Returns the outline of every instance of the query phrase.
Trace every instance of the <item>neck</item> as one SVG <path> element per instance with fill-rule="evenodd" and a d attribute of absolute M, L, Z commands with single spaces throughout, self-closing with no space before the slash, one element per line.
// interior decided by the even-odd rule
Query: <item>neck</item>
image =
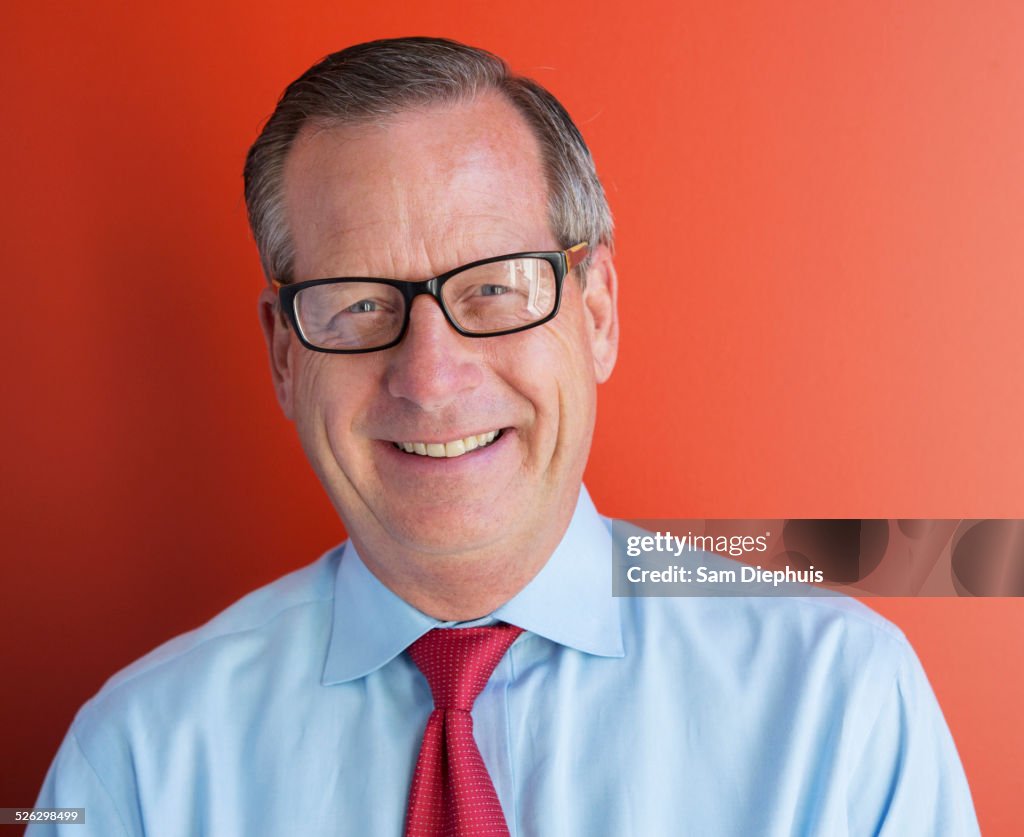
<path fill-rule="evenodd" d="M 366 566 L 382 584 L 419 611 L 442 621 L 467 621 L 488 615 L 517 595 L 543 568 L 564 536 L 575 509 L 576 497 L 551 518 L 552 525 L 514 543 L 505 542 L 479 549 L 441 554 L 422 552 L 387 538 L 365 538 L 351 531 L 351 538 Z"/>

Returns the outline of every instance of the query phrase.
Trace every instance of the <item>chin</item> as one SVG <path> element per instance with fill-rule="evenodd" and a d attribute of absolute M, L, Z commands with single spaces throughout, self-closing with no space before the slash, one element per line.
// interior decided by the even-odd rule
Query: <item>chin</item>
<path fill-rule="evenodd" d="M 492 547 L 513 533 L 509 521 L 492 518 L 481 520 L 468 520 L 466 514 L 451 510 L 446 513 L 434 513 L 427 522 L 420 515 L 413 519 L 392 520 L 389 530 L 390 535 L 408 549 L 424 554 L 445 555 L 456 555 L 460 553 L 472 553 Z"/>

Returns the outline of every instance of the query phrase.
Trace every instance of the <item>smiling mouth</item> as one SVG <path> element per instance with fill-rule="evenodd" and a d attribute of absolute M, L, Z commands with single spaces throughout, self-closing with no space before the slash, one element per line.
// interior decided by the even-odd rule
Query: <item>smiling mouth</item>
<path fill-rule="evenodd" d="M 503 434 L 504 430 L 495 430 L 444 443 L 404 442 L 393 442 L 395 447 L 409 454 L 437 458 L 453 458 L 458 457 L 477 449 L 486 447 L 494 443 Z"/>

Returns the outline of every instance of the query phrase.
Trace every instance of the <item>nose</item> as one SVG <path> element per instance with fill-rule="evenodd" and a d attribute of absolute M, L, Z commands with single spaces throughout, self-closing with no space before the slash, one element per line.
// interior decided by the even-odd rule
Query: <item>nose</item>
<path fill-rule="evenodd" d="M 389 393 L 394 397 L 405 399 L 427 412 L 440 410 L 478 386 L 484 380 L 479 351 L 472 344 L 479 341 L 458 334 L 447 321 L 438 303 L 428 296 L 419 296 L 413 301 L 408 329 L 402 342 L 392 351 L 386 381 Z"/>

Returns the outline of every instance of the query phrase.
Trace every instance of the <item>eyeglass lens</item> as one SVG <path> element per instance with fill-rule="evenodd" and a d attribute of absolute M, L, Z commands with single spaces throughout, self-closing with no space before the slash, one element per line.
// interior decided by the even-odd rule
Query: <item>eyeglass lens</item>
<path fill-rule="evenodd" d="M 514 258 L 468 268 L 450 277 L 443 285 L 441 295 L 449 315 L 463 331 L 475 334 L 487 334 L 515 329 L 535 323 L 549 315 L 554 308 L 556 293 L 555 272 L 547 260 L 535 258 Z M 299 326 L 307 341 L 321 348 L 349 350 L 383 346 L 397 339 L 405 318 L 405 299 L 397 287 L 373 281 L 347 281 L 314 285 L 300 290 L 295 298 L 295 311 Z"/>

